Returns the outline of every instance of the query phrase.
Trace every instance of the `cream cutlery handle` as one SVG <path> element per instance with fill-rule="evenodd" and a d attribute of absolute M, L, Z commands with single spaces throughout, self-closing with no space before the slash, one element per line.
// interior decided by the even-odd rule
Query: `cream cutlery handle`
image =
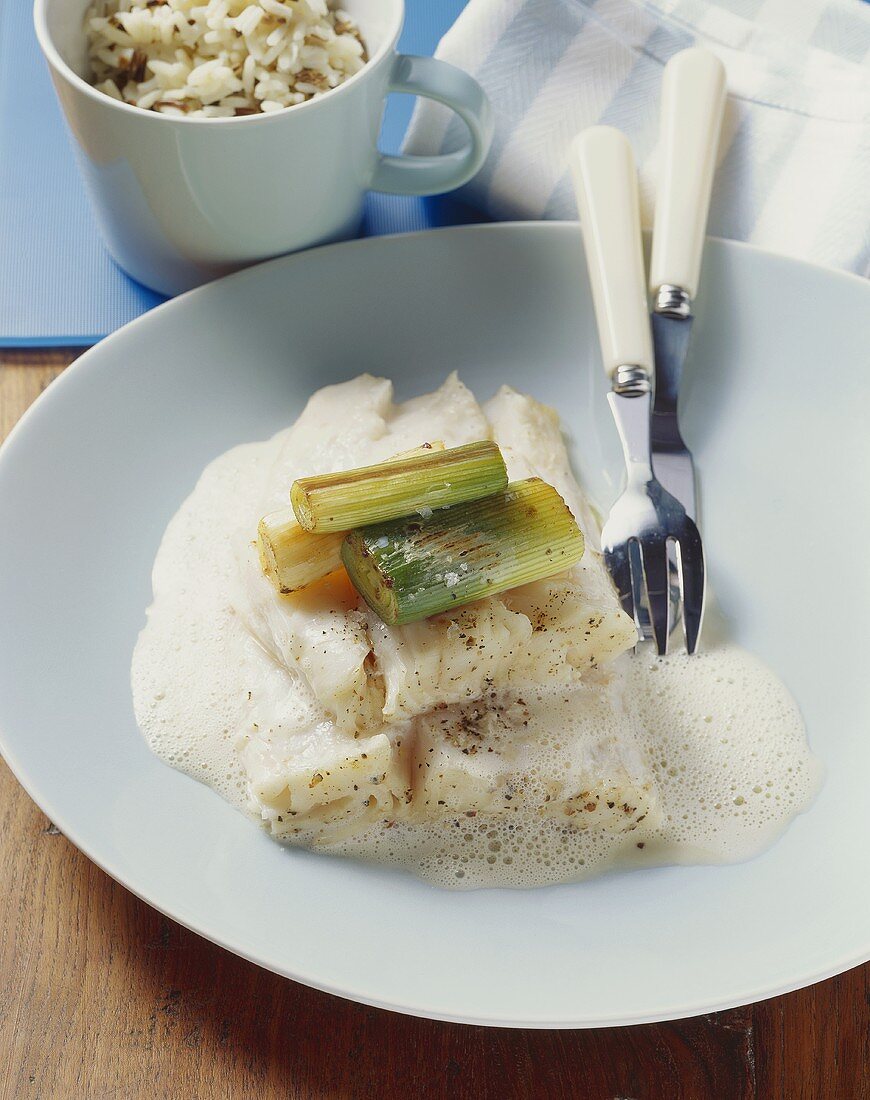
<path fill-rule="evenodd" d="M 610 376 L 622 365 L 636 365 L 652 371 L 653 359 L 642 250 L 637 175 L 633 155 L 627 138 L 618 130 L 603 126 L 586 129 L 576 137 L 569 147 L 569 162 L 574 182 L 605 372 Z"/>
<path fill-rule="evenodd" d="M 702 48 L 690 48 L 673 56 L 665 66 L 662 88 L 659 165 L 649 286 L 654 294 L 665 283 L 680 287 L 692 298 L 696 294 L 721 124 L 725 102 L 725 73 L 723 65 L 715 55 Z"/>

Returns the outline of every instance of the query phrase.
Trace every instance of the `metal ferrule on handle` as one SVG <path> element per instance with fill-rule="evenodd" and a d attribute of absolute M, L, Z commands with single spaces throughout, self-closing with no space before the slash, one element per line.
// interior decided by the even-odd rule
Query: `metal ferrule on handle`
<path fill-rule="evenodd" d="M 639 396 L 651 392 L 652 386 L 650 374 L 645 368 L 635 365 L 620 365 L 611 377 L 611 387 L 614 392 L 620 395 L 630 397 Z"/>
<path fill-rule="evenodd" d="M 656 290 L 653 308 L 655 313 L 678 319 L 686 319 L 692 317 L 692 300 L 689 294 L 682 288 L 671 284 L 664 284 Z"/>

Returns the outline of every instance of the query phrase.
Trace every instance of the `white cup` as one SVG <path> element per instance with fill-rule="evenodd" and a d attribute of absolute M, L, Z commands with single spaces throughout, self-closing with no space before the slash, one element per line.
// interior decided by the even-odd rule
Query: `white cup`
<path fill-rule="evenodd" d="M 436 59 L 397 54 L 396 47 L 404 16 L 404 0 L 342 0 L 341 6 L 357 21 L 370 59 L 359 73 L 316 99 L 269 114 L 217 119 L 172 117 L 119 102 L 89 85 L 84 17 L 91 0 L 35 0 L 35 28 L 78 151 L 80 165 L 102 234 L 113 257 L 134 279 L 165 294 L 175 294 L 258 260 L 354 235 L 359 228 L 366 190 L 421 195 L 450 191 L 470 179 L 487 156 L 492 130 L 489 106 L 482 88 L 465 72 Z M 377 141 L 385 99 L 391 90 L 419 95 L 444 103 L 465 120 L 469 141 L 460 151 L 433 157 L 389 157 L 378 152 Z"/>

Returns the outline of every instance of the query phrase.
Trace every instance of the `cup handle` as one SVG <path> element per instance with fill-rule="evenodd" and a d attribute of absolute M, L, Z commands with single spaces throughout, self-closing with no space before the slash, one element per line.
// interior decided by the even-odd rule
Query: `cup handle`
<path fill-rule="evenodd" d="M 469 131 L 469 141 L 456 152 L 432 156 L 394 156 L 381 154 L 370 188 L 375 191 L 421 196 L 446 192 L 462 186 L 479 170 L 489 152 L 493 131 L 491 109 L 486 95 L 479 83 L 464 71 L 448 63 L 431 57 L 400 54 L 396 56 L 388 87 L 388 91 L 416 95 L 437 101 L 452 109 L 465 123 Z"/>

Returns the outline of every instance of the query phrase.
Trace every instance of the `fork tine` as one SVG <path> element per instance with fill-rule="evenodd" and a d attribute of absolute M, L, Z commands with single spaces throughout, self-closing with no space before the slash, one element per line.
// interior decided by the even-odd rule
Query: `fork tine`
<path fill-rule="evenodd" d="M 696 651 L 702 622 L 705 588 L 705 565 L 702 541 L 693 523 L 691 529 L 677 542 L 677 553 L 683 602 L 683 619 L 687 652 L 691 655 Z"/>
<path fill-rule="evenodd" d="M 634 608 L 634 618 L 639 640 L 648 640 L 651 636 L 649 612 L 646 602 L 644 575 L 640 544 L 636 539 L 630 539 L 628 543 L 628 550 L 631 573 L 632 593 Z"/>
<path fill-rule="evenodd" d="M 667 543 L 659 538 L 641 542 L 641 552 L 651 624 L 658 654 L 662 656 L 667 655 L 670 630 L 670 597 Z"/>
<path fill-rule="evenodd" d="M 628 616 L 635 620 L 635 611 L 632 584 L 629 544 L 627 542 L 604 547 L 605 562 L 617 591 L 622 608 Z"/>

